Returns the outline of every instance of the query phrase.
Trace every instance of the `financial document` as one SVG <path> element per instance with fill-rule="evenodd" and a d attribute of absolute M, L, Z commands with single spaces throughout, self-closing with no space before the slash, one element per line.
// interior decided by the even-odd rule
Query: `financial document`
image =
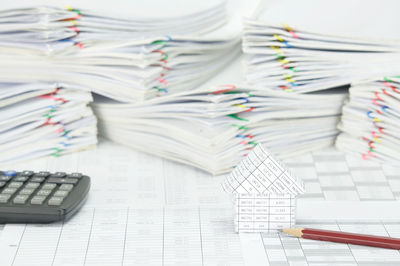
<path fill-rule="evenodd" d="M 277 233 L 246 233 L 238 234 L 234 232 L 233 205 L 230 196 L 222 191 L 220 184 L 226 176 L 211 176 L 199 170 L 145 154 L 102 140 L 97 149 L 72 154 L 57 158 L 51 158 L 10 165 L 6 168 L 20 170 L 81 172 L 89 175 L 93 181 L 86 206 L 68 222 L 45 225 L 6 225 L 0 235 L 1 265 L 20 265 L 27 262 L 32 265 L 92 265 L 101 260 L 101 265 L 318 265 L 328 262 L 335 265 L 373 265 L 391 262 L 385 265 L 400 265 L 399 255 L 397 251 L 300 240 Z M 303 209 L 310 203 L 329 201 L 336 198 L 345 204 L 380 200 L 379 208 L 384 210 L 387 203 L 396 203 L 400 191 L 397 185 L 400 178 L 394 168 L 387 168 L 376 165 L 366 167 L 364 162 L 351 159 L 333 149 L 304 155 L 296 159 L 286 160 L 284 164 L 305 181 L 306 192 L 298 202 L 298 209 Z M 323 227 L 348 231 L 362 230 L 366 233 L 375 233 L 400 237 L 399 218 L 398 222 L 378 221 L 363 223 L 346 223 L 334 220 L 327 223 L 308 225 L 312 227 Z M 363 177 L 360 171 L 376 171 L 376 181 L 371 174 Z M 381 199 L 386 191 L 390 192 L 390 199 Z M 350 190 L 355 197 L 344 197 Z M 385 187 L 381 194 L 374 189 Z M 334 176 L 347 182 L 335 181 Z M 363 195 L 362 190 L 371 192 Z"/>
<path fill-rule="evenodd" d="M 296 200 L 294 196 L 289 194 L 269 194 L 265 195 L 257 194 L 237 194 L 235 200 L 234 209 L 235 217 L 234 215 L 235 231 L 239 232 L 265 232 L 285 228 L 289 228 L 295 224 L 295 214 Z"/>
<path fill-rule="evenodd" d="M 7 225 L 1 239 L 0 248 L 3 254 L 0 259 L 0 265 L 142 265 L 244 265 L 239 235 L 234 233 L 232 216 L 229 209 L 213 208 L 154 208 L 139 209 L 126 207 L 122 208 L 89 208 L 82 210 L 67 223 L 57 223 L 49 225 Z"/>
<path fill-rule="evenodd" d="M 228 176 L 223 184 L 224 190 L 234 193 L 254 193 L 258 194 L 271 193 L 276 193 L 280 194 L 285 193 L 293 195 L 296 195 L 304 193 L 304 185 L 300 178 L 294 177 L 284 165 L 276 160 L 266 149 L 263 145 L 259 144 L 242 160 Z"/>
<path fill-rule="evenodd" d="M 231 214 L 228 209 L 210 208 L 173 208 L 151 209 L 117 208 L 113 209 L 86 208 L 66 224 L 58 223 L 50 225 L 7 225 L 1 237 L 0 246 L 2 253 L 0 260 L 1 265 L 38 265 L 42 266 L 53 265 L 202 265 L 247 265 L 251 266 L 264 265 L 280 266 L 289 265 L 400 265 L 400 251 L 384 249 L 300 239 L 279 233 L 234 234 Z M 300 224 L 299 226 L 373 234 L 396 237 L 400 237 L 400 224 L 375 223 L 355 224 L 333 222 L 324 224 Z"/>

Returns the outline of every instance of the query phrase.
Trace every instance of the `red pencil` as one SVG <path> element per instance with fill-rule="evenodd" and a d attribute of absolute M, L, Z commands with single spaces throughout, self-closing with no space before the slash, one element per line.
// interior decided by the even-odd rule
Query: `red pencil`
<path fill-rule="evenodd" d="M 394 249 L 400 250 L 400 238 L 394 238 L 378 236 L 358 234 L 343 232 L 325 230 L 304 228 L 288 228 L 286 229 L 281 229 L 284 233 L 295 236 L 300 238 L 316 240 L 327 241 L 341 243 L 351 244 L 383 248 Z"/>

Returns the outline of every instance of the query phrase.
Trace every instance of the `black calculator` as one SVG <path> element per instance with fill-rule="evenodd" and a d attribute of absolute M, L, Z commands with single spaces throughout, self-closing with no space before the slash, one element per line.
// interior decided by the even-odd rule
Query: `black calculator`
<path fill-rule="evenodd" d="M 77 212 L 84 202 L 87 197 L 90 186 L 90 178 L 80 173 L 73 173 L 69 174 L 62 172 L 51 173 L 43 171 L 39 172 L 27 171 L 18 172 L 14 171 L 0 171 L 0 223 L 48 223 L 67 219 Z"/>

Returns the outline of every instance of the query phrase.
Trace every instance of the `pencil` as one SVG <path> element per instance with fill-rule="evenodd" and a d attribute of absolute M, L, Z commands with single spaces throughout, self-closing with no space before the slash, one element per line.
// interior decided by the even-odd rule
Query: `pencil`
<path fill-rule="evenodd" d="M 299 238 L 317 240 L 326 241 L 349 244 L 377 247 L 391 249 L 395 249 L 400 250 L 400 238 L 395 238 L 379 236 L 367 235 L 342 232 L 326 230 L 303 228 L 288 228 L 286 229 L 281 229 L 284 233 L 295 236 Z"/>

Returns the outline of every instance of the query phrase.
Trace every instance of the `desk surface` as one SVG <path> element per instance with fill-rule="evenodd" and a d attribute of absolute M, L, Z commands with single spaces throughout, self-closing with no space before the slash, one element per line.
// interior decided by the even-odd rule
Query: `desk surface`
<path fill-rule="evenodd" d="M 39 265 L 252 265 L 319 265 L 324 262 L 339 265 L 372 264 L 385 261 L 395 265 L 400 263 L 399 251 L 343 245 L 295 239 L 275 233 L 265 234 L 234 234 L 231 203 L 229 197 L 222 192 L 220 184 L 224 176 L 213 177 L 199 170 L 145 154 L 102 140 L 97 149 L 72 154 L 59 158 L 48 158 L 9 166 L 10 169 L 24 169 L 57 171 L 82 172 L 92 177 L 92 186 L 88 202 L 79 214 L 68 222 L 48 225 L 6 225 L 0 238 L 0 247 L 2 251 L 2 265 L 25 265 L 34 261 Z M 400 237 L 400 224 L 397 216 L 377 217 L 374 221 L 362 219 L 351 222 L 334 218 L 319 223 L 305 219 L 312 213 L 311 206 L 327 203 L 332 204 L 339 200 L 337 205 L 376 204 L 375 207 L 393 214 L 390 209 L 400 197 L 400 178 L 398 169 L 371 164 L 345 155 L 331 148 L 285 161 L 287 165 L 305 180 L 307 193 L 299 201 L 299 222 L 313 226 L 359 232 L 366 232 Z"/>

